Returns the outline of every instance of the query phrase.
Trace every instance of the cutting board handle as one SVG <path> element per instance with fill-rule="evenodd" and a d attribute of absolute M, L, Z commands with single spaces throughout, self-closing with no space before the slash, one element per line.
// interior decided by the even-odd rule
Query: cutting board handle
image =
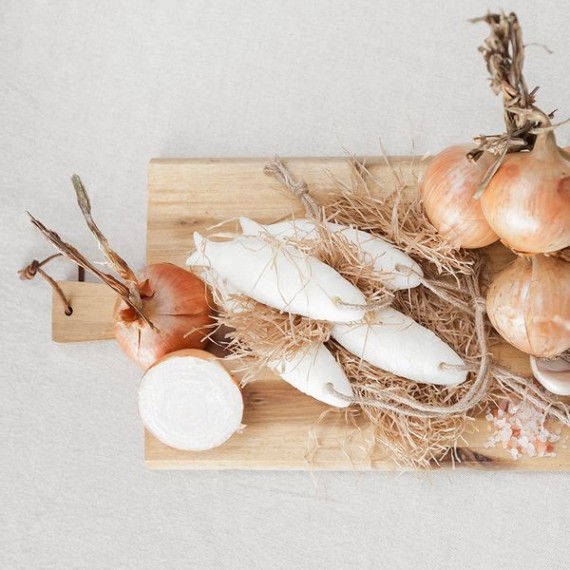
<path fill-rule="evenodd" d="M 54 290 L 52 297 L 52 340 L 59 343 L 79 342 L 114 339 L 113 326 L 113 311 L 117 296 L 109 287 L 103 284 L 78 281 L 60 281 L 58 284 L 71 305 L 73 310 L 72 315 L 66 316 L 61 300 Z"/>

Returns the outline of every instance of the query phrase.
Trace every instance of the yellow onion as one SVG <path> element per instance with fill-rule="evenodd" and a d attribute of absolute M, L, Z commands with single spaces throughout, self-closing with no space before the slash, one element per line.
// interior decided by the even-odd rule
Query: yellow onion
<path fill-rule="evenodd" d="M 465 154 L 470 150 L 469 146 L 458 145 L 447 148 L 434 157 L 424 174 L 420 187 L 423 204 L 429 220 L 447 242 L 456 247 L 471 248 L 483 247 L 497 241 L 498 237 L 486 221 L 482 212 L 480 202 L 473 197 L 478 189 L 486 172 L 493 163 L 493 156 L 486 152 L 475 162 L 468 161 Z"/>
<path fill-rule="evenodd" d="M 109 265 L 116 273 L 118 277 L 100 269 L 70 244 L 63 241 L 59 235 L 45 226 L 30 214 L 32 222 L 38 229 L 60 252 L 82 268 L 92 273 L 117 293 L 119 297 L 114 310 L 115 336 L 122 350 L 132 359 L 145 369 L 170 352 L 182 349 L 202 349 L 207 342 L 208 328 L 212 324 L 211 297 L 205 283 L 188 271 L 169 263 L 162 263 L 146 266 L 137 277 L 124 259 L 115 252 L 93 219 L 90 201 L 86 190 L 78 175 L 72 175 L 72 181 L 78 203 L 88 228 L 94 236 Z"/>
<path fill-rule="evenodd" d="M 489 224 L 507 246 L 516 251 L 526 253 L 544 253 L 553 252 L 570 246 L 570 157 L 566 151 L 558 148 L 552 131 L 538 135 L 532 152 L 513 153 L 506 156 L 501 166 L 484 191 L 481 198 L 482 209 Z"/>
<path fill-rule="evenodd" d="M 492 283 L 488 292 L 486 303 L 488 315 L 493 325 L 505 340 L 525 353 L 538 357 L 551 357 L 561 354 L 570 347 L 570 263 L 559 258 L 540 255 L 527 257 L 520 256 L 508 267 L 499 274 Z"/>
<path fill-rule="evenodd" d="M 204 283 L 193 274 L 175 265 L 168 263 L 160 263 L 146 266 L 137 277 L 139 294 L 142 302 L 141 312 L 158 330 L 154 330 L 124 300 L 119 299 L 115 308 L 115 336 L 122 350 L 133 360 L 145 369 L 170 352 L 182 349 L 202 349 L 205 345 L 209 326 L 212 322 L 211 299 Z"/>

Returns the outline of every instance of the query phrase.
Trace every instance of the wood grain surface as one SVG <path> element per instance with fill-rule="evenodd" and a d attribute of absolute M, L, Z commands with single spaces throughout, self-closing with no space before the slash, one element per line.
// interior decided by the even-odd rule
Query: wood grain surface
<path fill-rule="evenodd" d="M 86 282 L 75 282 L 67 281 L 58 283 L 73 309 L 73 313 L 69 316 L 65 314 L 64 308 L 60 299 L 55 291 L 52 294 L 52 339 L 58 343 L 104 340 L 114 338 L 112 317 L 117 295 L 107 286 L 102 284 Z"/>
<path fill-rule="evenodd" d="M 300 393 L 268 371 L 243 389 L 245 403 L 244 430 L 217 449 L 194 453 L 175 450 L 162 444 L 146 431 L 145 436 L 145 458 L 147 466 L 154 469 L 260 469 L 393 470 L 399 467 L 379 447 L 369 454 L 371 436 L 363 419 L 357 415 L 348 423 L 344 412 L 332 411 L 319 420 L 328 407 Z M 244 215 L 264 223 L 271 222 L 293 215 L 303 215 L 302 204 L 262 172 L 266 159 L 161 159 L 150 161 L 148 177 L 147 263 L 168 261 L 182 266 L 193 247 L 193 233 L 224 222 L 227 229 L 237 229 L 237 216 Z M 72 317 L 65 316 L 57 297 L 53 301 L 53 339 L 58 342 L 88 341 L 112 338 L 112 313 L 115 295 L 102 284 L 63 282 L 62 286 L 74 309 Z M 563 442 L 557 445 L 557 457 L 513 460 L 500 448 L 487 449 L 484 444 L 491 433 L 487 421 L 480 417 L 469 429 L 464 447 L 457 452 L 461 461 L 446 461 L 441 466 L 548 471 L 570 471 L 570 452 Z M 350 184 L 353 171 L 349 158 L 296 158 L 285 161 L 291 173 L 307 182 L 312 195 L 323 201 L 335 184 Z M 394 187 L 396 173 L 402 180 L 412 183 L 420 176 L 427 163 L 414 159 L 400 157 L 391 159 L 375 158 L 365 159 L 370 171 L 388 192 Z M 529 374 L 528 357 L 506 343 L 493 348 L 496 359 L 520 373 Z M 492 270 L 497 272 L 512 260 L 512 254 L 499 244 L 487 248 Z M 563 441 L 570 434 L 567 429 L 563 435 Z"/>

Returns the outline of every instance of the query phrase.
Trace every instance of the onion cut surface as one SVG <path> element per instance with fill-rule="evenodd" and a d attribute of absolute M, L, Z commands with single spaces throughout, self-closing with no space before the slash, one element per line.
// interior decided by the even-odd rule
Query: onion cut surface
<path fill-rule="evenodd" d="M 241 393 L 234 379 L 219 361 L 212 355 L 202 350 L 183 350 L 168 355 L 147 370 L 142 379 L 139 390 L 139 412 L 144 425 L 153 436 L 166 445 L 180 450 L 201 451 L 214 448 L 224 443 L 240 428 L 243 414 L 243 401 Z"/>

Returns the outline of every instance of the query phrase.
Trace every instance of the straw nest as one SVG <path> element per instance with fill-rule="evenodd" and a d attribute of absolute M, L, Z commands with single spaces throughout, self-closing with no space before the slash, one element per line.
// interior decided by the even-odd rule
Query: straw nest
<path fill-rule="evenodd" d="M 230 304 L 220 292 L 213 291 L 219 306 L 218 325 L 229 328 L 227 335 L 233 358 L 243 362 L 244 382 L 251 381 L 267 362 L 291 353 L 314 341 L 324 341 L 343 367 L 354 389 L 354 404 L 346 414 L 346 422 L 354 422 L 355 407 L 360 418 L 359 430 L 365 422 L 370 427 L 373 439 L 369 452 L 379 443 L 400 466 L 424 469 L 436 465 L 461 445 L 463 435 L 473 419 L 500 398 L 524 398 L 543 412 L 566 424 L 570 423 L 569 407 L 531 382 L 492 362 L 488 346 L 495 341 L 485 313 L 483 296 L 487 283 L 484 254 L 478 251 L 459 251 L 444 243 L 426 217 L 417 192 L 410 192 L 395 171 L 395 188 L 387 195 L 363 163 L 353 162 L 353 177 L 350 185 L 331 180 L 329 193 L 321 205 L 311 198 L 305 185 L 294 181 L 281 162 L 276 162 L 267 170 L 304 201 L 308 215 L 318 219 L 335 221 L 377 234 L 405 251 L 422 267 L 424 274 L 422 285 L 412 289 L 393 292 L 383 287 L 382 278 L 372 267 L 361 264 L 355 246 L 320 223 L 318 240 L 307 242 L 293 238 L 287 243 L 317 257 L 334 268 L 363 292 L 371 310 L 390 305 L 430 329 L 451 346 L 466 361 L 469 371 L 467 382 L 454 387 L 419 384 L 373 367 L 350 353 L 330 339 L 330 324 L 281 312 L 241 296 L 235 296 Z"/>

